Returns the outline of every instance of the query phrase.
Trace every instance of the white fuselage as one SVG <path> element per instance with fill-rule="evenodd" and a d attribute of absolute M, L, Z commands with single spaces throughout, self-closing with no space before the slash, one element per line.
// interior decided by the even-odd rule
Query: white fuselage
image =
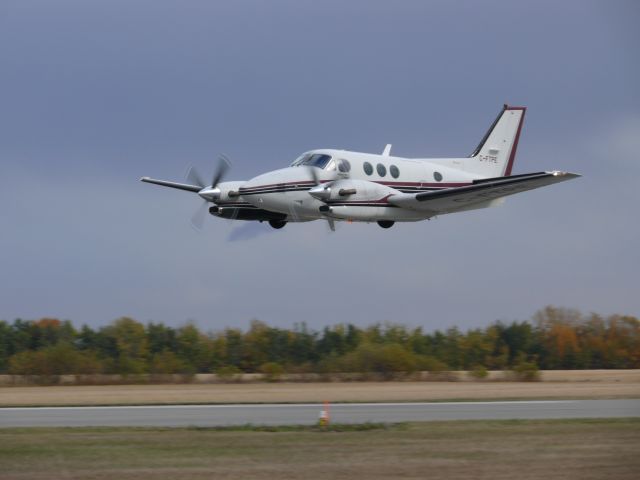
<path fill-rule="evenodd" d="M 292 166 L 262 174 L 244 183 L 240 189 L 241 199 L 256 207 L 286 214 L 288 221 L 304 221 L 330 217 L 341 220 L 364 221 L 416 221 L 431 217 L 429 213 L 398 208 L 385 201 L 388 196 L 399 193 L 416 193 L 468 185 L 482 176 L 465 172 L 455 168 L 458 159 L 410 159 L 392 156 L 328 149 L 308 151 L 305 155 L 326 155 L 332 158 L 323 169 L 315 168 L 318 183 L 333 182 L 333 189 L 352 187 L 358 193 L 331 203 L 331 211 L 319 211 L 326 204 L 310 195 L 309 190 L 316 185 L 312 173 L 304 166 Z"/>

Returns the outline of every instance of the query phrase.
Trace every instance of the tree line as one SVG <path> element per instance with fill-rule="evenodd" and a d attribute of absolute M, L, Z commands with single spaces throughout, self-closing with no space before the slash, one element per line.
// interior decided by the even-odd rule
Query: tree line
<path fill-rule="evenodd" d="M 219 373 L 273 373 L 396 372 L 466 370 L 501 370 L 526 365 L 542 369 L 585 369 L 640 368 L 640 320 L 634 316 L 583 314 L 577 311 L 549 306 L 539 311 L 528 321 L 506 323 L 498 321 L 486 327 L 463 331 L 456 327 L 428 332 L 421 327 L 412 328 L 392 323 L 361 327 L 348 323 L 328 326 L 319 331 L 309 329 L 303 322 L 290 329 L 272 327 L 260 321 L 253 321 L 248 329 L 229 328 L 207 333 L 190 323 L 176 328 L 153 322 L 144 324 L 125 316 L 99 329 L 84 325 L 77 329 L 70 321 L 54 319 L 0 321 L 0 373 L 20 375 L 50 375 L 110 373 L 114 374 Z"/>

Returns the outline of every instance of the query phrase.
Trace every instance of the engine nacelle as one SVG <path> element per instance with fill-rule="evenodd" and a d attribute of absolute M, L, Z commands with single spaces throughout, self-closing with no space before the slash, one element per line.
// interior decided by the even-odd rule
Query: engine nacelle
<path fill-rule="evenodd" d="M 321 184 L 310 190 L 309 193 L 316 198 L 330 205 L 334 203 L 342 204 L 348 202 L 369 202 L 378 201 L 399 192 L 392 188 L 373 182 L 361 180 L 340 179 L 333 182 Z"/>
<path fill-rule="evenodd" d="M 239 188 L 246 182 L 240 181 L 231 181 L 227 182 L 222 182 L 218 184 L 217 189 L 219 190 L 219 194 L 216 200 L 214 200 L 215 203 L 219 203 L 234 202 L 238 200 L 239 194 Z"/>
<path fill-rule="evenodd" d="M 201 197 L 216 204 L 209 208 L 209 214 L 219 217 L 234 220 L 267 221 L 286 221 L 287 215 L 258 208 L 248 203 L 242 199 L 239 193 L 239 188 L 246 182 L 238 181 L 232 181 L 230 182 L 221 182 L 215 188 L 199 193 Z"/>
<path fill-rule="evenodd" d="M 387 203 L 387 199 L 392 195 L 400 192 L 384 185 L 364 180 L 341 179 L 334 182 L 319 185 L 308 191 L 312 196 L 325 203 L 319 210 L 327 216 L 344 220 L 350 220 L 368 222 L 394 218 L 392 214 L 398 209 Z"/>
<path fill-rule="evenodd" d="M 309 193 L 326 204 L 319 208 L 326 216 L 346 220 L 372 222 L 414 221 L 424 218 L 424 213 L 401 209 L 387 202 L 388 198 L 401 192 L 390 187 L 378 183 L 362 180 L 343 179 L 314 187 Z"/>

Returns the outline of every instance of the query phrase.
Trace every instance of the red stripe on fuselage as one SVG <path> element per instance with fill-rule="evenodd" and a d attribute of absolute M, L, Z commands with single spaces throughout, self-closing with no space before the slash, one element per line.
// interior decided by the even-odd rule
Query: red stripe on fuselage
<path fill-rule="evenodd" d="M 472 184 L 472 182 L 457 183 L 437 182 L 396 182 L 374 181 L 370 182 L 392 187 L 436 187 L 449 188 L 467 186 Z M 292 185 L 301 186 L 307 185 L 312 186 L 316 184 L 312 181 L 297 181 L 292 182 L 284 182 L 264 185 L 253 187 L 240 187 L 239 191 L 248 193 L 263 189 L 277 187 L 284 187 Z M 323 180 L 319 183 L 327 183 L 333 180 Z"/>

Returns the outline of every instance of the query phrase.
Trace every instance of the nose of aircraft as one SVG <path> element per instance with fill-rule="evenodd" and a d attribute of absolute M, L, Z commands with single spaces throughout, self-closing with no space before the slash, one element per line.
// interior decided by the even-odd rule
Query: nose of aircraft
<path fill-rule="evenodd" d="M 258 207 L 286 213 L 292 209 L 292 202 L 296 201 L 296 208 L 305 207 L 299 203 L 303 198 L 293 198 L 297 195 L 303 195 L 310 199 L 306 193 L 310 188 L 315 186 L 316 182 L 307 168 L 297 167 L 290 167 L 265 173 L 249 180 L 241 187 L 239 192 L 246 201 Z"/>

